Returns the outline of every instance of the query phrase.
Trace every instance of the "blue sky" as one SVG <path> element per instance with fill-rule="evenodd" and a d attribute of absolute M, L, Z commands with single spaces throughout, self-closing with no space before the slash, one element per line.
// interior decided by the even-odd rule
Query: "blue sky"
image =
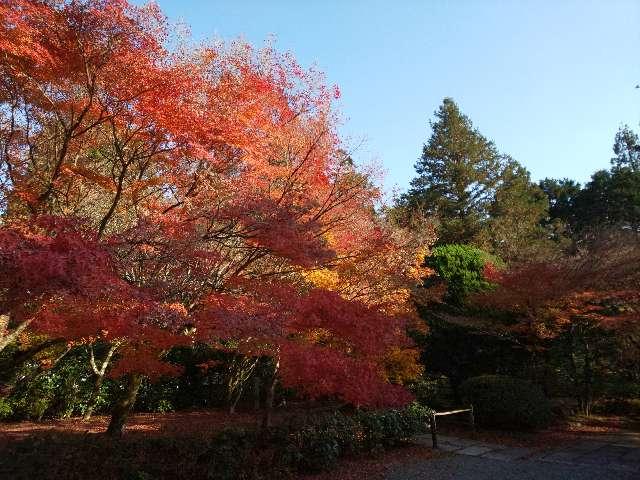
<path fill-rule="evenodd" d="M 640 80 L 640 2 L 636 0 L 555 0 L 539 1 L 331 0 L 327 1 L 277 0 L 158 0 L 159 5 L 172 21 L 180 19 L 190 25 L 195 39 L 243 37 L 257 46 L 273 35 L 278 49 L 292 52 L 304 66 L 314 65 L 325 72 L 329 83 L 338 85 L 343 95 L 338 105 L 345 120 L 342 132 L 354 144 L 366 141 L 353 156 L 360 161 L 379 160 L 387 171 L 386 188 L 405 189 L 414 173 L 413 166 L 429 133 L 428 121 L 445 96 L 453 97 L 484 135 L 494 140 L 500 150 L 515 157 L 531 171 L 534 180 L 546 177 L 569 177 L 584 182 L 594 170 L 608 167 L 614 134 L 623 122 L 640 131 L 640 89 L 633 88 Z"/>

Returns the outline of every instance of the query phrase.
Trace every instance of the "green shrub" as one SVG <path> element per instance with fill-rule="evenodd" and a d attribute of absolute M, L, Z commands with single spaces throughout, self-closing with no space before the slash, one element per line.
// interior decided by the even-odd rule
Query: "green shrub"
<path fill-rule="evenodd" d="M 299 470 L 313 472 L 328 470 L 332 468 L 337 462 L 342 453 L 341 445 L 339 441 L 340 431 L 320 426 L 309 426 L 298 432 L 296 436 L 295 447 L 290 450 L 298 452 L 295 457 Z"/>
<path fill-rule="evenodd" d="M 460 392 L 463 399 L 473 405 L 477 423 L 486 426 L 513 429 L 534 429 L 548 425 L 552 419 L 551 405 L 540 388 L 528 382 L 511 377 L 495 375 L 486 375 L 469 379 L 461 385 Z"/>
<path fill-rule="evenodd" d="M 358 433 L 363 429 L 354 417 L 347 416 L 339 412 L 323 415 L 308 419 L 302 427 L 289 427 L 287 434 L 289 444 L 286 450 L 290 457 L 292 457 L 291 464 L 296 464 L 298 471 L 311 472 L 316 472 L 331 469 L 341 456 L 355 453 L 360 449 Z"/>
<path fill-rule="evenodd" d="M 1 397 L 0 398 L 0 420 L 5 420 L 10 419 L 13 415 L 14 414 L 12 405 L 11 404 L 7 398 Z"/>
<path fill-rule="evenodd" d="M 453 391 L 449 379 L 444 376 L 430 376 L 424 375 L 414 382 L 410 389 L 415 396 L 417 401 L 422 405 L 428 406 L 437 410 L 443 410 L 451 407 L 455 404 Z"/>
<path fill-rule="evenodd" d="M 175 410 L 170 400 L 164 399 L 160 399 L 157 404 L 155 412 L 160 413 L 164 413 L 171 412 L 175 411 Z"/>
<path fill-rule="evenodd" d="M 222 433 L 214 439 L 213 446 L 207 455 L 207 461 L 216 466 L 211 478 L 224 480 L 228 478 L 256 478 L 257 472 L 270 471 L 271 478 L 293 472 L 317 472 L 331 469 L 342 456 L 381 450 L 387 447 L 397 446 L 414 435 L 426 432 L 431 410 L 416 403 L 402 409 L 375 411 L 360 411 L 351 417 L 338 412 L 308 419 L 302 426 L 286 426 L 273 429 L 267 433 L 238 432 L 228 431 Z"/>
<path fill-rule="evenodd" d="M 356 417 L 357 422 L 362 426 L 362 438 L 363 450 L 372 451 L 398 445 L 414 435 L 426 432 L 429 419 L 432 411 L 428 408 L 415 403 L 401 410 L 392 410 L 360 412 Z"/>
<path fill-rule="evenodd" d="M 97 480 L 111 478 L 162 480 L 180 478 L 193 478 L 215 480 L 270 480 L 295 478 L 301 473 L 322 471 L 332 468 L 341 457 L 368 452 L 399 444 L 417 433 L 425 432 L 430 410 L 415 404 L 402 409 L 381 411 L 359 411 L 352 415 L 346 415 L 338 412 L 305 419 L 303 424 L 282 425 L 267 431 L 253 430 L 226 430 L 211 436 L 145 437 L 127 436 L 117 443 L 105 436 L 88 436 L 72 434 L 62 434 L 31 437 L 10 443 L 0 464 L 0 468 L 20 472 L 16 478 L 67 478 L 71 480 L 93 478 Z M 101 465 L 99 471 L 94 470 L 97 463 Z"/>
<path fill-rule="evenodd" d="M 257 433 L 252 431 L 236 430 L 225 430 L 214 437 L 210 448 L 198 461 L 208 465 L 208 478 L 219 480 L 233 480 L 237 478 L 255 478 L 255 468 L 257 456 L 255 450 L 259 439 Z"/>
<path fill-rule="evenodd" d="M 470 245 L 454 244 L 449 244 L 436 247 L 426 259 L 425 264 L 436 271 L 439 278 L 447 282 L 447 292 L 446 297 L 449 302 L 456 305 L 462 305 L 469 294 L 490 289 L 494 286 L 484 279 L 484 268 L 487 263 L 498 265 L 503 264 L 500 260 L 486 252 Z"/>

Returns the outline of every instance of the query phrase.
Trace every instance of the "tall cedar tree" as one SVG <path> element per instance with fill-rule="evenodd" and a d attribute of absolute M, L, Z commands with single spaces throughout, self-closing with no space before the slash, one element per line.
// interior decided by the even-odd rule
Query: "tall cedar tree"
<path fill-rule="evenodd" d="M 439 222 L 438 237 L 439 244 L 454 243 L 471 243 L 480 232 L 502 170 L 502 158 L 493 142 L 489 141 L 474 128 L 470 119 L 462 113 L 454 101 L 447 97 L 435 113 L 436 120 L 431 122 L 432 134 L 428 142 L 424 146 L 421 158 L 415 166 L 418 175 L 411 183 L 411 188 L 404 201 L 412 208 L 422 209 L 425 213 L 437 216 Z"/>
<path fill-rule="evenodd" d="M 432 133 L 428 143 L 424 145 L 422 157 L 415 166 L 417 177 L 412 180 L 410 191 L 400 199 L 398 209 L 413 211 L 436 217 L 438 224 L 438 244 L 472 244 L 485 249 L 509 262 L 529 258 L 532 254 L 541 255 L 554 246 L 548 242 L 548 234 L 540 223 L 547 217 L 548 201 L 540 188 L 531 182 L 529 172 L 516 161 L 506 155 L 500 154 L 493 142 L 485 138 L 473 125 L 470 119 L 463 114 L 452 99 L 446 97 L 435 114 L 436 120 L 431 122 Z"/>

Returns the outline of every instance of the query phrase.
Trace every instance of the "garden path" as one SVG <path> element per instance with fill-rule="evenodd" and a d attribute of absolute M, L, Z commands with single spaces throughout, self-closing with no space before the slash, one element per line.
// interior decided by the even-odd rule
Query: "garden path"
<path fill-rule="evenodd" d="M 595 438 L 585 437 L 563 445 L 546 448 L 513 447 L 448 436 L 438 436 L 440 450 L 451 453 L 431 460 L 424 460 L 399 466 L 391 470 L 386 478 L 390 480 L 509 480 L 514 479 L 539 480 L 619 480 L 640 480 L 640 433 L 630 432 L 623 434 L 612 434 Z M 420 442 L 430 445 L 431 437 L 426 435 L 416 439 Z"/>

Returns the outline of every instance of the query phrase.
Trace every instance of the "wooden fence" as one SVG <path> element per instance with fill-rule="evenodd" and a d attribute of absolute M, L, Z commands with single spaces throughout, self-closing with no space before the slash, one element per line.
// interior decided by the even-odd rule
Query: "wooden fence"
<path fill-rule="evenodd" d="M 469 413 L 469 422 L 475 430 L 475 422 L 473 404 L 467 409 L 462 409 L 443 412 L 434 412 L 431 416 L 430 423 L 430 427 L 432 439 L 432 445 L 434 449 L 438 449 L 437 430 L 437 417 L 465 413 Z"/>

